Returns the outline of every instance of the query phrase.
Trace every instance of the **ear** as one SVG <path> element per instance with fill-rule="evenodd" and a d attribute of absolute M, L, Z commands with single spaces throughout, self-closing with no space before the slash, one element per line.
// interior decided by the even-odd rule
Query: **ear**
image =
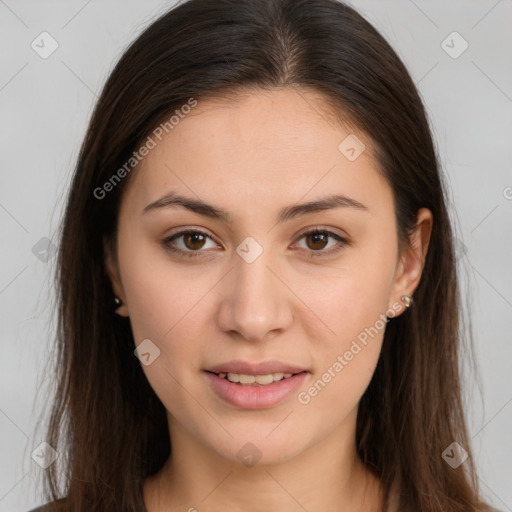
<path fill-rule="evenodd" d="M 110 280 L 114 294 L 117 297 L 122 301 L 122 305 L 116 309 L 116 313 L 121 316 L 128 317 L 128 307 L 126 304 L 125 295 L 119 272 L 117 260 L 117 252 L 114 246 L 115 240 L 104 236 L 103 239 L 103 248 L 105 269 Z"/>
<path fill-rule="evenodd" d="M 394 281 L 390 298 L 393 304 L 400 303 L 402 307 L 399 313 L 400 315 L 406 308 L 400 297 L 405 295 L 412 296 L 420 281 L 428 249 L 433 223 L 433 217 L 431 211 L 426 208 L 421 208 L 418 212 L 416 225 L 409 238 L 410 242 L 409 246 L 405 248 L 399 258 Z M 390 303 L 389 308 L 396 311 Z"/>

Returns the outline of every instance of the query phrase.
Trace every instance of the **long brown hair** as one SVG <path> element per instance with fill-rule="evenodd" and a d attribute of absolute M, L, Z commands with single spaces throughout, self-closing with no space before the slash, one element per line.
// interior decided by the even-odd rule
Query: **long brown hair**
<path fill-rule="evenodd" d="M 143 511 L 142 486 L 145 479 L 159 470 L 171 452 L 164 406 L 153 392 L 133 352 L 134 342 L 129 321 L 114 314 L 114 296 L 105 268 L 105 244 L 115 241 L 118 211 L 123 190 L 133 173 L 114 183 L 105 194 L 95 193 L 128 161 L 156 127 L 192 98 L 227 97 L 233 92 L 284 87 L 310 88 L 322 93 L 332 110 L 354 123 L 372 139 L 383 175 L 393 189 L 399 241 L 406 245 L 420 207 L 431 209 L 435 221 L 422 277 L 415 292 L 413 308 L 388 323 L 379 362 L 358 409 L 356 448 L 363 462 L 382 480 L 386 493 L 398 481 L 400 511 L 447 512 L 484 510 L 478 492 L 461 398 L 459 360 L 462 331 L 460 301 L 452 230 L 447 209 L 447 198 L 425 110 L 415 86 L 402 61 L 375 28 L 351 7 L 331 0 L 190 0 L 170 10 L 149 26 L 125 51 L 108 79 L 99 98 L 79 154 L 62 223 L 57 272 L 58 324 L 55 395 L 46 440 L 63 455 L 46 470 L 45 489 L 53 511 Z M 468 459 L 456 470 L 443 460 L 443 451 L 454 441 L 467 451 Z"/>

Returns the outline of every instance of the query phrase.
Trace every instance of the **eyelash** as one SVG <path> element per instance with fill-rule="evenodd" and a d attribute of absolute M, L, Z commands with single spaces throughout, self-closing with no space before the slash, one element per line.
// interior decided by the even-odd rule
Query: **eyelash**
<path fill-rule="evenodd" d="M 306 257 L 309 258 L 322 257 L 326 255 L 332 255 L 337 253 L 346 246 L 351 245 L 348 240 L 333 232 L 328 230 L 316 228 L 301 234 L 299 240 L 308 235 L 313 235 L 320 234 L 327 235 L 331 238 L 333 238 L 339 242 L 338 246 L 327 251 L 321 250 L 307 250 L 308 253 Z M 186 234 L 199 234 L 212 239 L 209 235 L 201 231 L 193 229 L 187 229 L 174 234 L 172 236 L 164 238 L 162 241 L 165 249 L 186 257 L 196 257 L 201 256 L 203 251 L 199 250 L 195 251 L 189 250 L 185 251 L 172 246 L 170 242 Z"/>

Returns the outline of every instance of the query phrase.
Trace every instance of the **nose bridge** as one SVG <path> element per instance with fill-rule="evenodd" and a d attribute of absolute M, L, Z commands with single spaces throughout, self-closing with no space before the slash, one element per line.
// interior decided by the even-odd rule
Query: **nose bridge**
<path fill-rule="evenodd" d="M 259 340 L 264 338 L 269 331 L 285 328 L 291 319 L 290 305 L 285 296 L 286 294 L 281 283 L 270 269 L 276 267 L 276 263 L 272 257 L 272 250 L 264 249 L 259 243 L 249 237 L 238 246 L 234 255 L 234 267 L 229 277 L 230 281 L 220 310 L 220 323 L 222 328 L 227 331 L 236 331 L 243 337 L 249 340 Z"/>

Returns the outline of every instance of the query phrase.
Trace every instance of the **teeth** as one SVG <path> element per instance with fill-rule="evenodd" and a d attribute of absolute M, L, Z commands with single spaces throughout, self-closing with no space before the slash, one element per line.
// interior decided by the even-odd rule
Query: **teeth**
<path fill-rule="evenodd" d="M 240 384 L 252 384 L 256 382 L 256 377 L 251 375 L 237 374 L 235 378 L 237 379 Z M 233 377 L 233 374 L 228 374 L 228 379 L 231 377 L 229 376 Z"/>
<path fill-rule="evenodd" d="M 265 385 L 282 380 L 282 379 L 291 377 L 294 374 L 290 373 L 278 373 L 263 375 L 251 375 L 231 373 L 219 373 L 219 377 L 223 378 L 227 378 L 230 382 L 243 384 L 244 385 L 248 385 L 256 383 L 261 385 Z"/>

